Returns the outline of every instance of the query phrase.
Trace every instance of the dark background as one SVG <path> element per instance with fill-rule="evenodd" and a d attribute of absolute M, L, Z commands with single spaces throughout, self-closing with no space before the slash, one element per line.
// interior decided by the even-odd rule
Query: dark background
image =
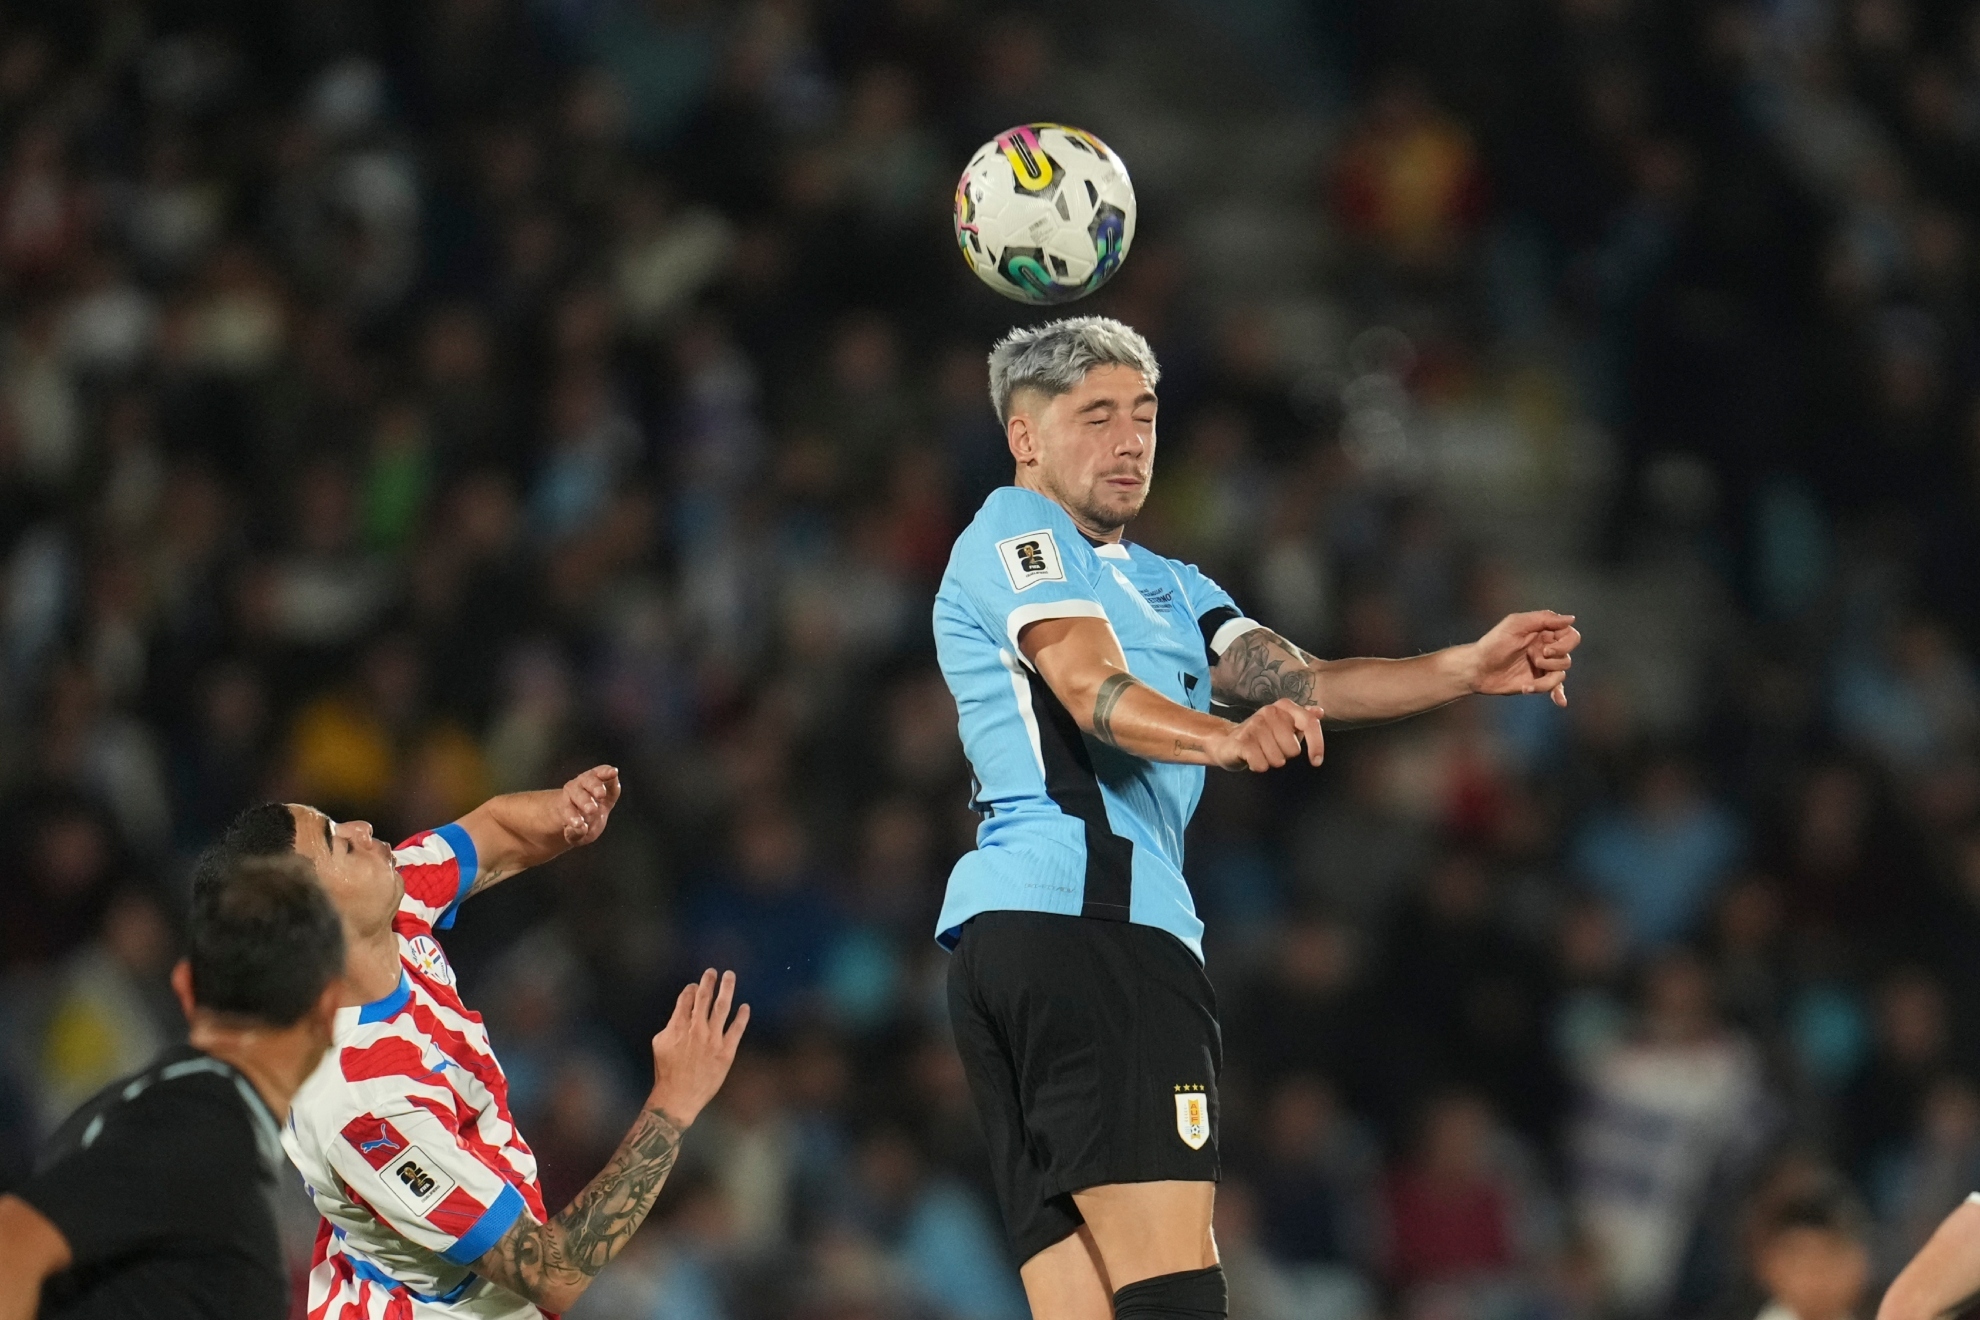
<path fill-rule="evenodd" d="M 166 989 L 187 858 L 248 801 L 303 798 L 398 836 L 603 760 L 623 767 L 628 793 L 602 843 L 474 902 L 446 943 L 504 1058 L 553 1205 L 603 1163 L 646 1083 L 646 1042 L 683 979 L 711 961 L 739 968 L 758 1023 L 651 1226 L 576 1314 L 684 1319 L 1022 1316 L 945 1018 L 932 924 L 947 866 L 972 838 L 966 778 L 927 616 L 952 537 L 1009 467 L 983 392 L 988 343 L 1031 312 L 977 286 L 951 248 L 949 193 L 971 149 L 1016 121 L 1076 122 L 1122 152 L 1140 193 L 1138 239 L 1119 279 L 1087 304 L 1146 331 L 1164 362 L 1160 480 L 1135 538 L 1202 564 L 1254 614 L 1322 654 L 1402 654 L 1470 639 L 1511 607 L 1572 610 L 1586 635 L 1565 713 L 1536 698 L 1467 702 L 1395 728 L 1334 735 L 1323 770 L 1211 779 L 1190 852 L 1229 1043 L 1218 1230 L 1241 1317 L 1730 1316 L 1749 1306 L 1739 1228 L 1754 1205 L 1834 1171 L 1870 1206 L 1882 1278 L 1975 1183 L 1980 1159 L 1980 691 L 1975 680 L 1975 191 L 1980 188 L 1980 6 L 1936 0 L 1350 0 L 980 6 L 948 0 L 13 1 L 0 26 L 0 1188 L 67 1109 L 179 1030 Z"/>

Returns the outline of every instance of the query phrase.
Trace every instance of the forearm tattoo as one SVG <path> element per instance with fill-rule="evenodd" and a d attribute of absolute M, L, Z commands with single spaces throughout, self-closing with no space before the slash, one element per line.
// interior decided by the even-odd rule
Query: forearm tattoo
<path fill-rule="evenodd" d="M 676 1162 L 682 1137 L 681 1129 L 656 1107 L 642 1113 L 606 1166 L 562 1212 L 540 1226 L 523 1217 L 476 1264 L 477 1271 L 533 1302 L 560 1294 L 577 1294 L 617 1255 L 643 1222 Z"/>
<path fill-rule="evenodd" d="M 1098 689 L 1093 716 L 1093 731 L 1095 737 L 1112 746 L 1119 746 L 1112 727 L 1112 716 L 1121 699 L 1130 688 L 1144 685 L 1130 674 L 1116 673 L 1105 678 Z"/>
<path fill-rule="evenodd" d="M 1260 708 L 1284 697 L 1304 706 L 1313 704 L 1316 676 L 1310 666 L 1311 658 L 1291 643 L 1267 629 L 1257 627 L 1236 639 L 1219 659 L 1212 675 L 1214 696 L 1228 704 L 1246 704 Z"/>

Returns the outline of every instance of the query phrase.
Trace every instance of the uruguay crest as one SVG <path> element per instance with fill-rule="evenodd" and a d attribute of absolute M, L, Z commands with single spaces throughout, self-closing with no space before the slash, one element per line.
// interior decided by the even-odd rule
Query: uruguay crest
<path fill-rule="evenodd" d="M 1203 1090 L 1179 1090 L 1175 1095 L 1177 1132 L 1182 1141 L 1193 1150 L 1200 1150 L 1210 1137 L 1210 1121 L 1208 1113 L 1207 1096 Z"/>

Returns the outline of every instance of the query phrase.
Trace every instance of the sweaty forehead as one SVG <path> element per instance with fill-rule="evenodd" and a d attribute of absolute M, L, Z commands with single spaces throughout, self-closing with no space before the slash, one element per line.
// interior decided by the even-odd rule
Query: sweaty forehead
<path fill-rule="evenodd" d="M 328 853 L 328 830 L 331 822 L 325 814 L 312 807 L 300 804 L 289 804 L 289 809 L 295 820 L 295 851 L 305 856 L 314 858 Z"/>

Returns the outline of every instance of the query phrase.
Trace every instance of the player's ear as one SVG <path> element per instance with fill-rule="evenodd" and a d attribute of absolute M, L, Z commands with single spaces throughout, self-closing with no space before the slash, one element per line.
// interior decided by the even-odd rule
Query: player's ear
<path fill-rule="evenodd" d="M 1028 466 L 1038 461 L 1038 437 L 1029 414 L 1013 411 L 1007 423 L 1007 445 L 1014 459 L 1020 467 Z"/>
<path fill-rule="evenodd" d="M 171 970 L 170 983 L 184 1015 L 189 1023 L 193 1018 L 195 1011 L 192 976 L 189 959 L 181 957 Z"/>

